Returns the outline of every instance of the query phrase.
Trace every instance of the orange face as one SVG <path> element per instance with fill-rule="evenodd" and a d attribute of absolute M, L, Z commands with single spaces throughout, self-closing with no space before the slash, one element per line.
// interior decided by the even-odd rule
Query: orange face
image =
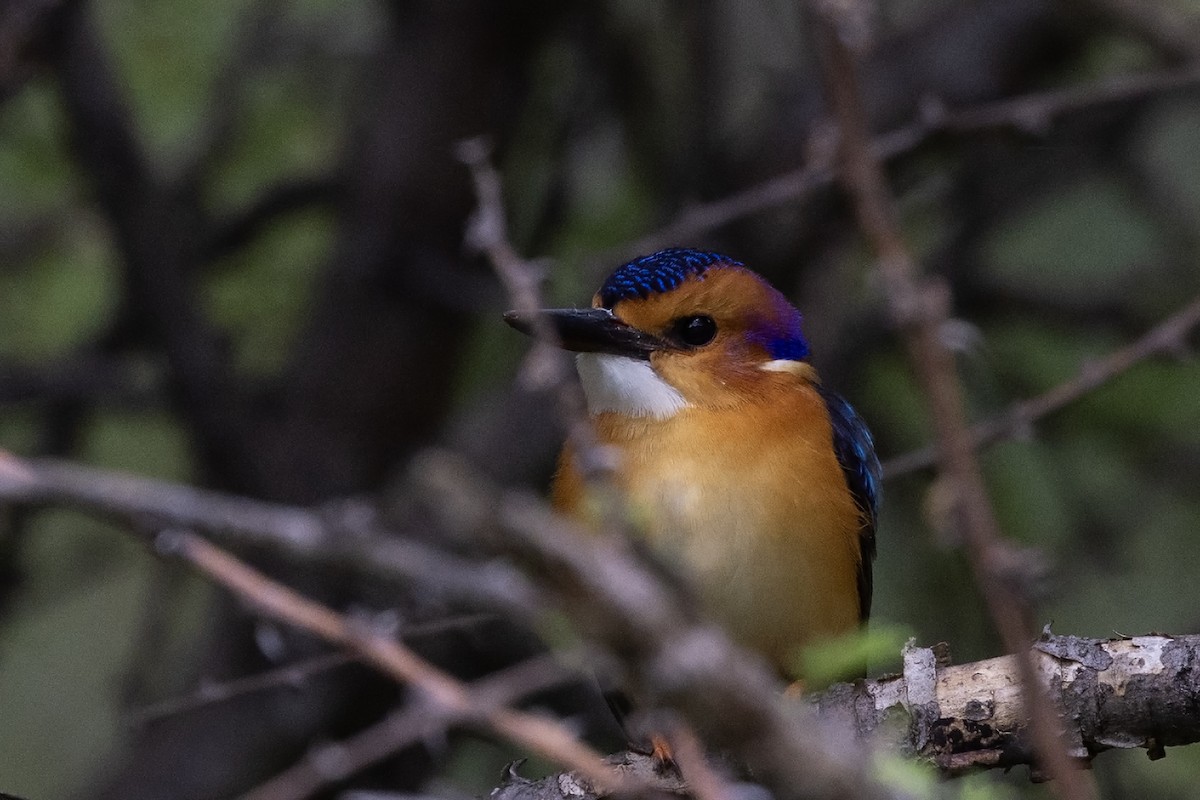
<path fill-rule="evenodd" d="M 786 371 L 796 372 L 807 367 L 798 360 L 808 353 L 800 332 L 800 315 L 777 290 L 748 270 L 739 267 L 723 266 L 689 276 L 670 292 L 619 300 L 611 309 L 615 317 L 631 327 L 661 339 L 669 346 L 649 352 L 649 361 L 656 373 L 695 407 L 718 408 L 739 405 L 756 396 L 772 384 L 773 364 L 788 364 Z M 593 300 L 593 307 L 601 308 L 599 294 Z"/>

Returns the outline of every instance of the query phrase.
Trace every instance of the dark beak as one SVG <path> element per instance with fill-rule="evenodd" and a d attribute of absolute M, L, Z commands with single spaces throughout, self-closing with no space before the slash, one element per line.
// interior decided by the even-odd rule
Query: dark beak
<path fill-rule="evenodd" d="M 548 309 L 537 312 L 537 316 L 512 310 L 504 314 L 504 319 L 510 326 L 529 335 L 536 335 L 537 320 L 544 320 L 557 335 L 563 348 L 573 351 L 603 353 L 646 359 L 654 351 L 666 349 L 671 345 L 661 339 L 634 328 L 614 316 L 610 310 L 602 308 L 582 309 Z"/>

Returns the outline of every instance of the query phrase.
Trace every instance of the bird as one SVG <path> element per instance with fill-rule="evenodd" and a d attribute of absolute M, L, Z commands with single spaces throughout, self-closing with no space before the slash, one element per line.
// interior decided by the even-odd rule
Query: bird
<path fill-rule="evenodd" d="M 670 248 L 631 260 L 611 273 L 586 307 L 505 313 L 505 322 L 528 334 L 548 322 L 562 347 L 576 353 L 576 366 L 596 440 L 617 454 L 613 478 L 625 497 L 651 552 L 678 572 L 694 592 L 704 615 L 723 625 L 736 642 L 762 655 L 783 677 L 798 678 L 797 657 L 805 645 L 859 629 L 869 619 L 881 472 L 870 431 L 847 400 L 823 385 L 811 361 L 800 312 L 765 279 L 732 257 L 700 249 Z M 564 514 L 587 519 L 586 482 L 575 445 L 568 441 L 561 453 L 550 491 L 553 506 Z"/>

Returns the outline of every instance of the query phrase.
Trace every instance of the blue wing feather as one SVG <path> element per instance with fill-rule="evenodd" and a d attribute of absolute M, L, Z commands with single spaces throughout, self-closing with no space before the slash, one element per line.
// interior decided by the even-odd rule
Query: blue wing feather
<path fill-rule="evenodd" d="M 872 435 L 860 416 L 845 399 L 833 392 L 821 388 L 820 393 L 825 401 L 832 426 L 835 452 L 846 479 L 847 484 L 863 516 L 863 525 L 860 531 L 860 563 L 858 577 L 858 589 L 860 604 L 860 618 L 865 622 L 869 617 L 872 595 L 872 564 L 876 550 L 875 534 L 881 493 L 882 469 L 876 454 Z"/>

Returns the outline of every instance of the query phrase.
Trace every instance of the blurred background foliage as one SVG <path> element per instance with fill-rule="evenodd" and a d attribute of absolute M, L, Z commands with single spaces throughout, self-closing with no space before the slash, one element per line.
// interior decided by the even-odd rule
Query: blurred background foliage
<path fill-rule="evenodd" d="M 0 447 L 306 505 L 389 491 L 417 449 L 435 442 L 457 448 L 505 483 L 545 488 L 558 439 L 549 400 L 513 383 L 526 342 L 499 323 L 506 298 L 480 258 L 462 244 L 473 196 L 453 145 L 467 135 L 490 135 L 504 176 L 513 242 L 524 255 L 545 259 L 549 299 L 584 304 L 605 272 L 654 244 L 699 245 L 727 251 L 766 274 L 804 310 L 817 366 L 869 419 L 885 459 L 927 444 L 930 428 L 844 197 L 826 186 L 723 224 L 655 237 L 677 215 L 802 166 L 820 150 L 823 96 L 809 20 L 801 3 L 453 0 L 342 3 L 330 0 L 9 0 L 0 10 Z M 139 723 L 147 705 L 315 652 L 314 645 L 263 625 L 120 530 L 76 513 L 7 511 L 0 536 L 0 789 L 40 800 L 73 797 L 223 797 L 244 790 L 300 756 L 311 743 L 348 734 L 383 713 L 397 692 L 359 667 L 341 667 L 304 683 Z M 927 136 L 888 160 L 909 240 L 925 268 L 949 279 L 964 327 L 962 367 L 977 419 L 1066 381 L 1083 365 L 1129 342 L 1200 292 L 1200 80 L 1076 105 L 1058 116 Z M 1089 636 L 1199 631 L 1200 360 L 1148 362 L 982 456 L 1006 534 L 1043 552 L 1052 567 L 1039 613 L 1059 631 Z M 1200 5 L 1190 0 L 887 0 L 873 4 L 874 51 L 863 73 L 879 133 L 914 123 L 937 102 L 956 110 L 1033 92 L 1094 86 L 1130 74 L 1189 74 L 1200 57 Z M 930 474 L 916 472 L 887 482 L 873 617 L 879 627 L 951 644 L 957 661 L 989 657 L 999 648 L 963 558 L 930 521 Z M 486 792 L 511 750 L 457 735 L 337 786 Z M 1101 754 L 1095 765 L 1105 797 L 1194 798 L 1200 757 L 1193 746 L 1150 764 L 1142 752 Z M 491 623 L 424 646 L 424 653 L 461 675 L 480 674 L 536 646 L 531 639 Z M 338 605 L 394 609 L 406 625 L 448 613 L 326 574 L 262 560 L 273 572 Z M 980 775 L 971 784 L 981 797 L 1046 797 L 1022 776 Z"/>

